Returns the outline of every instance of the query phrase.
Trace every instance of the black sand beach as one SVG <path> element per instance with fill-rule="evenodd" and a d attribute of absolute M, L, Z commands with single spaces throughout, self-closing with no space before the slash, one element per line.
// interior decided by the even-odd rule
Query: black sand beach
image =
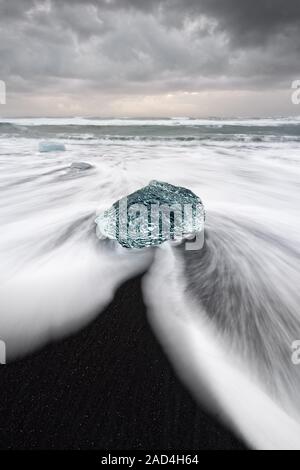
<path fill-rule="evenodd" d="M 112 304 L 90 325 L 75 335 L 45 347 L 37 353 L 9 365 L 0 367 L 1 398 L 0 403 L 0 449 L 87 449 L 120 450 L 166 450 L 243 449 L 244 445 L 227 430 L 199 407 L 175 375 L 172 368 L 148 324 L 140 287 L 140 278 L 128 282 L 120 288 Z"/>

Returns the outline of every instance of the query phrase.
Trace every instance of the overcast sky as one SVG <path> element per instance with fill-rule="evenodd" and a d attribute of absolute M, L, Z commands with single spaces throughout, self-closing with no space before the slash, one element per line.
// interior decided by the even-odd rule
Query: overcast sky
<path fill-rule="evenodd" d="M 300 78 L 300 0 L 51 0 L 0 0 L 0 79 L 7 83 L 7 105 L 0 105 L 0 115 L 37 116 L 77 115 L 112 116 L 254 116 L 300 114 L 300 108 L 291 104 L 291 82 Z"/>

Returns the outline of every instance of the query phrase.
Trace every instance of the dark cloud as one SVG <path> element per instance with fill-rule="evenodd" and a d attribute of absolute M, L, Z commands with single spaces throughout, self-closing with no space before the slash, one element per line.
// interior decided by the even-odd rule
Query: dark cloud
<path fill-rule="evenodd" d="M 275 34 L 288 32 L 291 27 L 298 26 L 300 22 L 300 2 L 297 0 L 260 0 L 258 3 L 250 0 L 204 0 L 196 1 L 188 0 L 188 4 L 196 12 L 197 10 L 217 20 L 219 29 L 223 29 L 232 38 L 241 45 L 252 44 L 258 45 L 268 40 Z"/>
<path fill-rule="evenodd" d="M 297 0 L 260 0 L 258 3 L 250 0 L 112 0 L 108 1 L 104 0 L 91 0 L 89 1 L 100 9 L 123 10 L 132 9 L 159 14 L 167 21 L 170 19 L 170 23 L 182 24 L 186 18 L 194 18 L 200 15 L 206 16 L 216 21 L 217 28 L 224 31 L 232 38 L 237 40 L 241 40 L 243 44 L 268 40 L 273 34 L 280 33 L 285 33 L 294 27 L 299 26 L 300 20 L 300 2 Z M 83 3 L 79 0 L 75 0 L 75 3 Z"/>
<path fill-rule="evenodd" d="M 147 94 L 163 92 L 194 91 L 209 89 L 256 89 L 287 86 L 293 78 L 298 78 L 300 41 L 298 32 L 300 24 L 300 0 L 262 0 L 255 2 L 248 0 L 54 0 L 0 0 L 0 58 L 1 64 L 0 79 L 6 80 L 9 90 L 34 93 L 78 92 L 87 88 L 116 93 L 142 93 Z"/>

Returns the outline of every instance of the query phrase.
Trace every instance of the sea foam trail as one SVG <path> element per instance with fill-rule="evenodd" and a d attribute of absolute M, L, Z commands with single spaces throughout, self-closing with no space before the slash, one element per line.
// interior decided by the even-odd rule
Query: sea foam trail
<path fill-rule="evenodd" d="M 1 314 L 0 323 L 1 339 L 5 341 L 10 359 L 17 355 L 26 353 L 48 341 L 57 339 L 78 329 L 83 326 L 108 305 L 112 300 L 117 287 L 130 278 L 144 271 L 149 265 L 150 253 L 137 255 L 133 258 L 130 254 L 109 254 L 103 249 L 96 249 L 86 241 L 69 246 L 65 246 L 48 256 L 41 256 L 36 262 L 26 263 L 4 282 L 0 285 L 0 308 Z"/>
<path fill-rule="evenodd" d="M 223 146 L 222 155 L 207 161 L 203 152 L 202 168 L 197 170 L 192 157 L 188 169 L 190 185 L 197 194 L 201 194 L 207 209 L 206 244 L 201 252 L 177 249 L 176 254 L 168 249 L 158 251 L 154 265 L 145 284 L 145 295 L 149 309 L 149 318 L 172 360 L 174 366 L 199 399 L 206 402 L 210 409 L 222 416 L 252 447 L 262 449 L 300 448 L 299 418 L 300 402 L 300 368 L 292 362 L 292 343 L 300 338 L 300 281 L 299 260 L 300 254 L 299 197 L 297 189 L 299 182 L 299 166 L 292 150 L 281 156 L 277 146 L 252 153 L 251 149 L 233 147 L 229 153 Z"/>
<path fill-rule="evenodd" d="M 15 146 L 13 155 L 2 157 L 0 216 L 1 233 L 0 244 L 0 339 L 6 342 L 9 359 L 32 350 L 36 347 L 67 334 L 84 325 L 108 305 L 119 285 L 148 268 L 153 253 L 134 253 L 107 247 L 97 239 L 95 219 L 96 214 L 116 200 L 127 188 L 122 186 L 122 172 L 118 172 L 113 176 L 113 169 L 101 164 L 97 167 L 79 164 L 76 158 L 56 154 L 47 157 L 32 153 L 28 155 L 25 150 Z M 119 184 L 114 191 L 110 178 L 119 179 Z"/>
<path fill-rule="evenodd" d="M 298 403 L 288 402 L 282 387 L 278 387 L 276 396 L 270 390 L 268 373 L 280 376 L 276 366 L 264 374 L 254 374 L 255 364 L 232 348 L 230 342 L 234 335 L 234 331 L 223 331 L 209 317 L 205 308 L 194 301 L 189 294 L 189 288 L 184 275 L 185 268 L 181 255 L 169 246 L 165 246 L 156 252 L 155 260 L 150 271 L 145 277 L 143 285 L 144 296 L 148 309 L 149 320 L 180 377 L 186 382 L 197 399 L 206 404 L 210 411 L 218 416 L 229 425 L 253 448 L 273 450 L 280 449 L 291 449 L 295 450 L 300 448 L 300 430 L 298 409 Z M 248 347 L 246 338 L 240 339 L 241 349 Z M 208 286 L 199 283 L 197 287 L 205 293 Z M 240 313 L 231 309 L 231 313 L 234 318 Z M 260 368 L 258 352 L 257 372 Z M 297 380 L 294 376 L 293 383 L 297 387 Z M 232 319 L 232 329 L 236 328 Z M 218 286 L 216 286 L 216 297 L 218 294 Z M 222 313 L 222 303 L 219 311 Z M 227 302 L 231 303 L 230 297 Z"/>
<path fill-rule="evenodd" d="M 176 250 L 176 259 L 173 252 L 156 250 L 157 257 L 144 290 L 153 323 L 175 366 L 183 375 L 191 365 L 191 374 L 186 378 L 197 396 L 206 390 L 205 398 L 252 446 L 260 448 L 298 447 L 300 368 L 291 363 L 292 343 L 300 339 L 300 272 L 299 161 L 300 143 L 293 138 L 300 134 L 298 119 L 251 122 L 180 122 L 159 124 L 130 122 L 93 123 L 67 122 L 13 122 L 15 135 L 7 134 L 6 124 L 0 126 L 0 339 L 6 339 L 16 353 L 67 333 L 84 324 L 110 301 L 117 286 L 127 278 L 150 267 L 152 255 L 107 251 L 96 237 L 94 220 L 97 214 L 122 197 L 148 184 L 150 180 L 157 179 L 188 188 L 201 197 L 207 210 L 206 245 L 202 252 Z M 62 154 L 43 155 L 38 152 L 39 139 L 57 138 L 58 127 L 61 141 L 65 143 L 67 151 Z M 187 126 L 191 135 L 199 135 L 199 125 L 212 127 L 209 141 L 190 140 L 182 142 L 177 139 L 187 136 Z M 234 134 L 244 127 L 243 138 L 228 138 L 227 125 Z M 158 140 L 134 140 L 138 133 Z M 121 126 L 128 141 L 118 141 Z M 264 139 L 255 139 L 258 132 Z M 227 137 L 220 141 L 220 134 Z"/>

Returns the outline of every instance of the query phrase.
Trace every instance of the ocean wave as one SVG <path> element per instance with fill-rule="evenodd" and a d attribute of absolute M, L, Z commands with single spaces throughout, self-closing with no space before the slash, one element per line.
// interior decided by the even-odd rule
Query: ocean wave
<path fill-rule="evenodd" d="M 230 125 L 219 127 L 200 125 L 174 127 L 173 125 L 160 127 L 155 125 L 135 126 L 108 126 L 104 125 L 100 126 L 96 125 L 48 125 L 43 124 L 26 126 L 22 124 L 4 122 L 0 122 L 0 137 L 3 138 L 11 136 L 40 139 L 59 139 L 85 141 L 100 139 L 104 141 L 158 141 L 167 142 L 171 141 L 184 142 L 219 141 L 248 142 L 277 142 L 294 141 L 296 142 L 300 140 L 300 125 L 286 125 L 271 127 L 248 127 L 243 125 L 236 126 Z"/>
<path fill-rule="evenodd" d="M 185 117 L 163 118 L 147 118 L 143 119 L 139 118 L 106 119 L 77 117 L 73 118 L 0 118 L 0 124 L 14 124 L 20 126 L 90 126 L 104 127 L 108 126 L 113 127 L 123 126 L 127 127 L 152 126 L 170 126 L 174 127 L 178 126 L 223 127 L 229 126 L 258 127 L 274 127 L 290 125 L 300 125 L 300 116 L 295 117 L 267 118 L 237 119 L 210 118 L 206 119 Z"/>

